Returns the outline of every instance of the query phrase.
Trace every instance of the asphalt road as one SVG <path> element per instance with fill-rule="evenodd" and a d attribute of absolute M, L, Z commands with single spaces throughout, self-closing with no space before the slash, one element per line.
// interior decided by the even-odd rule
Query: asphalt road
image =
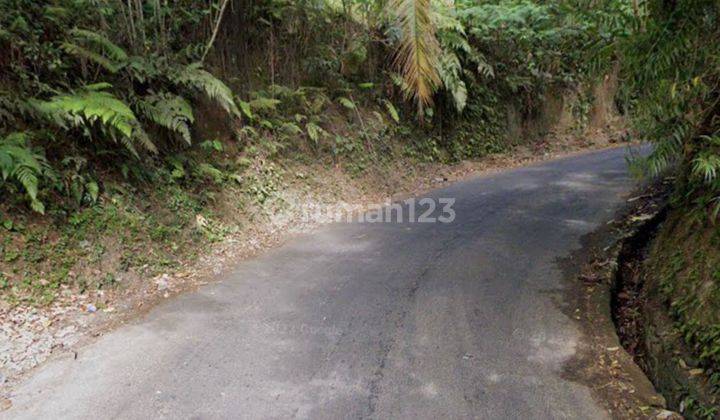
<path fill-rule="evenodd" d="M 67 356 L 48 363 L 16 389 L 12 409 L 0 414 L 4 418 L 125 418 L 302 418 L 306 419 L 365 418 L 447 419 L 464 418 L 604 418 L 608 416 L 586 386 L 563 379 L 563 365 L 574 355 L 582 339 L 579 329 L 563 312 L 565 283 L 556 261 L 578 247 L 581 236 L 609 220 L 633 185 L 621 148 L 563 159 L 464 181 L 430 193 L 429 198 L 455 198 L 453 223 L 417 223 L 331 224 L 244 263 L 215 283 L 160 305 L 139 321 L 108 334 L 80 350 L 76 361 Z"/>

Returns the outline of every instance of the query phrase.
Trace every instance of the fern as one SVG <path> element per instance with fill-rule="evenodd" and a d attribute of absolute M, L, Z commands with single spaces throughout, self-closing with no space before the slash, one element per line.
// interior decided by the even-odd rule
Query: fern
<path fill-rule="evenodd" d="M 185 99 L 180 96 L 167 93 L 147 95 L 137 103 L 137 108 L 142 115 L 148 120 L 181 136 L 184 141 L 188 144 L 192 143 L 190 128 L 190 124 L 194 123 L 194 118 L 191 106 Z"/>
<path fill-rule="evenodd" d="M 122 62 L 127 61 L 128 57 L 126 52 L 122 48 L 115 44 L 102 34 L 88 30 L 78 29 L 73 29 L 70 34 L 77 40 L 85 41 L 87 44 L 99 49 L 111 59 L 118 62 Z"/>
<path fill-rule="evenodd" d="M 338 100 L 343 107 L 350 110 L 354 110 L 357 108 L 355 103 L 350 99 L 346 97 L 339 97 Z"/>
<path fill-rule="evenodd" d="M 305 126 L 308 137 L 317 145 L 319 141 L 322 137 L 328 136 L 327 130 L 326 131 L 314 122 L 308 122 Z"/>
<path fill-rule="evenodd" d="M 104 84 L 87 86 L 79 92 L 54 96 L 47 101 L 33 101 L 32 103 L 38 112 L 65 129 L 82 127 L 89 128 L 99 124 L 102 130 L 121 143 L 132 153 L 137 156 L 136 143 L 151 152 L 157 152 L 155 145 L 151 142 L 142 128 L 132 110 L 123 102 L 110 93 L 102 90 L 110 85 Z"/>
<path fill-rule="evenodd" d="M 232 91 L 220 80 L 202 68 L 201 63 L 195 63 L 186 66 L 180 70 L 169 73 L 171 81 L 188 88 L 203 92 L 211 99 L 215 101 L 227 112 L 231 115 L 236 117 L 240 117 L 240 112 L 234 100 Z"/>
<path fill-rule="evenodd" d="M 642 135 L 656 144 L 646 163 L 650 174 L 655 175 L 664 168 L 679 162 L 678 168 L 681 172 L 678 185 L 682 197 L 702 206 L 715 205 L 714 211 L 718 210 L 718 201 L 720 162 L 718 137 L 717 98 L 720 91 L 717 84 L 720 60 L 715 47 L 720 37 L 720 31 L 717 23 L 720 18 L 720 2 L 708 0 L 697 0 L 676 3 L 652 0 L 647 3 L 647 12 L 635 17 L 634 28 L 640 28 L 619 42 L 616 48 L 623 58 L 621 97 L 627 104 L 635 126 Z M 622 26 L 612 22 L 611 26 Z"/>
<path fill-rule="evenodd" d="M 125 51 L 120 47 L 112 42 L 102 34 L 88 30 L 78 29 L 74 29 L 71 33 L 74 42 L 64 42 L 61 47 L 68 53 L 86 59 L 99 65 L 106 69 L 112 73 L 116 73 L 128 63 L 128 57 Z"/>
<path fill-rule="evenodd" d="M 22 112 L 23 108 L 23 102 L 16 97 L 9 95 L 4 94 L 0 94 L 0 126 L 8 126 L 15 123 L 16 114 Z"/>
<path fill-rule="evenodd" d="M 45 176 L 52 177 L 52 172 L 43 155 L 31 149 L 28 145 L 28 135 L 23 132 L 15 132 L 0 139 L 0 175 L 2 179 L 0 186 L 9 180 L 16 182 L 21 185 L 30 201 L 31 208 L 40 213 L 44 213 L 44 206 L 42 202 L 38 200 L 38 191 L 40 178 Z"/>
<path fill-rule="evenodd" d="M 198 163 L 193 169 L 195 176 L 199 178 L 210 180 L 217 184 L 221 184 L 223 181 L 225 176 L 224 172 L 209 163 Z"/>
<path fill-rule="evenodd" d="M 458 113 L 462 112 L 466 105 L 468 94 L 466 86 L 460 76 L 462 71 L 462 67 L 459 58 L 454 54 L 450 52 L 445 52 L 438 64 L 438 72 L 445 88 L 451 93 L 454 102 L 455 108 Z"/>
<path fill-rule="evenodd" d="M 717 178 L 717 174 L 720 169 L 720 156 L 708 152 L 704 152 L 698 156 L 693 161 L 693 174 L 703 179 L 706 184 L 712 184 Z"/>
<path fill-rule="evenodd" d="M 248 109 L 264 112 L 262 111 L 275 111 L 280 103 L 281 105 L 281 101 L 277 99 L 268 98 L 263 96 L 259 96 L 248 103 Z"/>

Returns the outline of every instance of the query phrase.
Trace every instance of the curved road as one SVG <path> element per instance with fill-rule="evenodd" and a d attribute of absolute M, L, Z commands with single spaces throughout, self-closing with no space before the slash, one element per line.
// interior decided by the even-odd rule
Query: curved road
<path fill-rule="evenodd" d="M 331 224 L 240 265 L 215 283 L 160 305 L 139 321 L 108 334 L 80 350 L 76 361 L 67 356 L 48 363 L 16 389 L 12 409 L 0 414 L 4 418 L 124 418 L 299 418 L 303 419 L 368 418 L 604 418 L 608 416 L 583 385 L 562 379 L 563 364 L 573 356 L 582 339 L 579 329 L 563 312 L 563 279 L 556 261 L 578 247 L 581 236 L 609 220 L 633 185 L 624 158 L 627 149 L 619 148 L 553 161 L 460 182 L 432 193 L 430 198 L 455 198 L 456 219 L 451 223 Z"/>

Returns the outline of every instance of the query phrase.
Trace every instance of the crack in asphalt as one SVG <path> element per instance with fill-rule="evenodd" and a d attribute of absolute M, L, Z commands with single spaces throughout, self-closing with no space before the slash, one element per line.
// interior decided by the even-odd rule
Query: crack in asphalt
<path fill-rule="evenodd" d="M 395 328 L 393 332 L 401 331 L 404 327 L 406 318 L 410 310 L 409 308 L 415 300 L 418 291 L 424 281 L 428 276 L 433 267 L 431 262 L 440 260 L 443 254 L 447 251 L 448 247 L 459 235 L 456 233 L 442 241 L 440 246 L 428 260 L 424 267 L 410 286 L 404 302 L 402 311 L 400 311 L 398 319 L 395 323 Z M 377 407 L 377 402 L 380 396 L 380 386 L 384 376 L 383 372 L 386 366 L 389 354 L 394 347 L 397 341 L 397 334 L 392 334 L 391 338 L 387 344 L 380 340 L 380 355 L 379 362 L 369 385 L 370 393 L 368 399 L 368 408 L 369 412 L 368 416 L 371 417 L 375 414 Z"/>

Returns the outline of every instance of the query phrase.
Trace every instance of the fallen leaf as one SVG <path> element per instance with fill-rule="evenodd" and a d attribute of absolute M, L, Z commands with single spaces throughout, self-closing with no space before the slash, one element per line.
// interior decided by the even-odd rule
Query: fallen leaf
<path fill-rule="evenodd" d="M 12 406 L 12 401 L 6 398 L 4 398 L 0 397 L 0 411 L 4 411 L 10 409 Z"/>
<path fill-rule="evenodd" d="M 654 217 L 656 215 L 654 214 L 642 214 L 640 215 L 631 217 L 630 220 L 630 221 L 634 222 L 645 221 L 650 219 Z"/>

